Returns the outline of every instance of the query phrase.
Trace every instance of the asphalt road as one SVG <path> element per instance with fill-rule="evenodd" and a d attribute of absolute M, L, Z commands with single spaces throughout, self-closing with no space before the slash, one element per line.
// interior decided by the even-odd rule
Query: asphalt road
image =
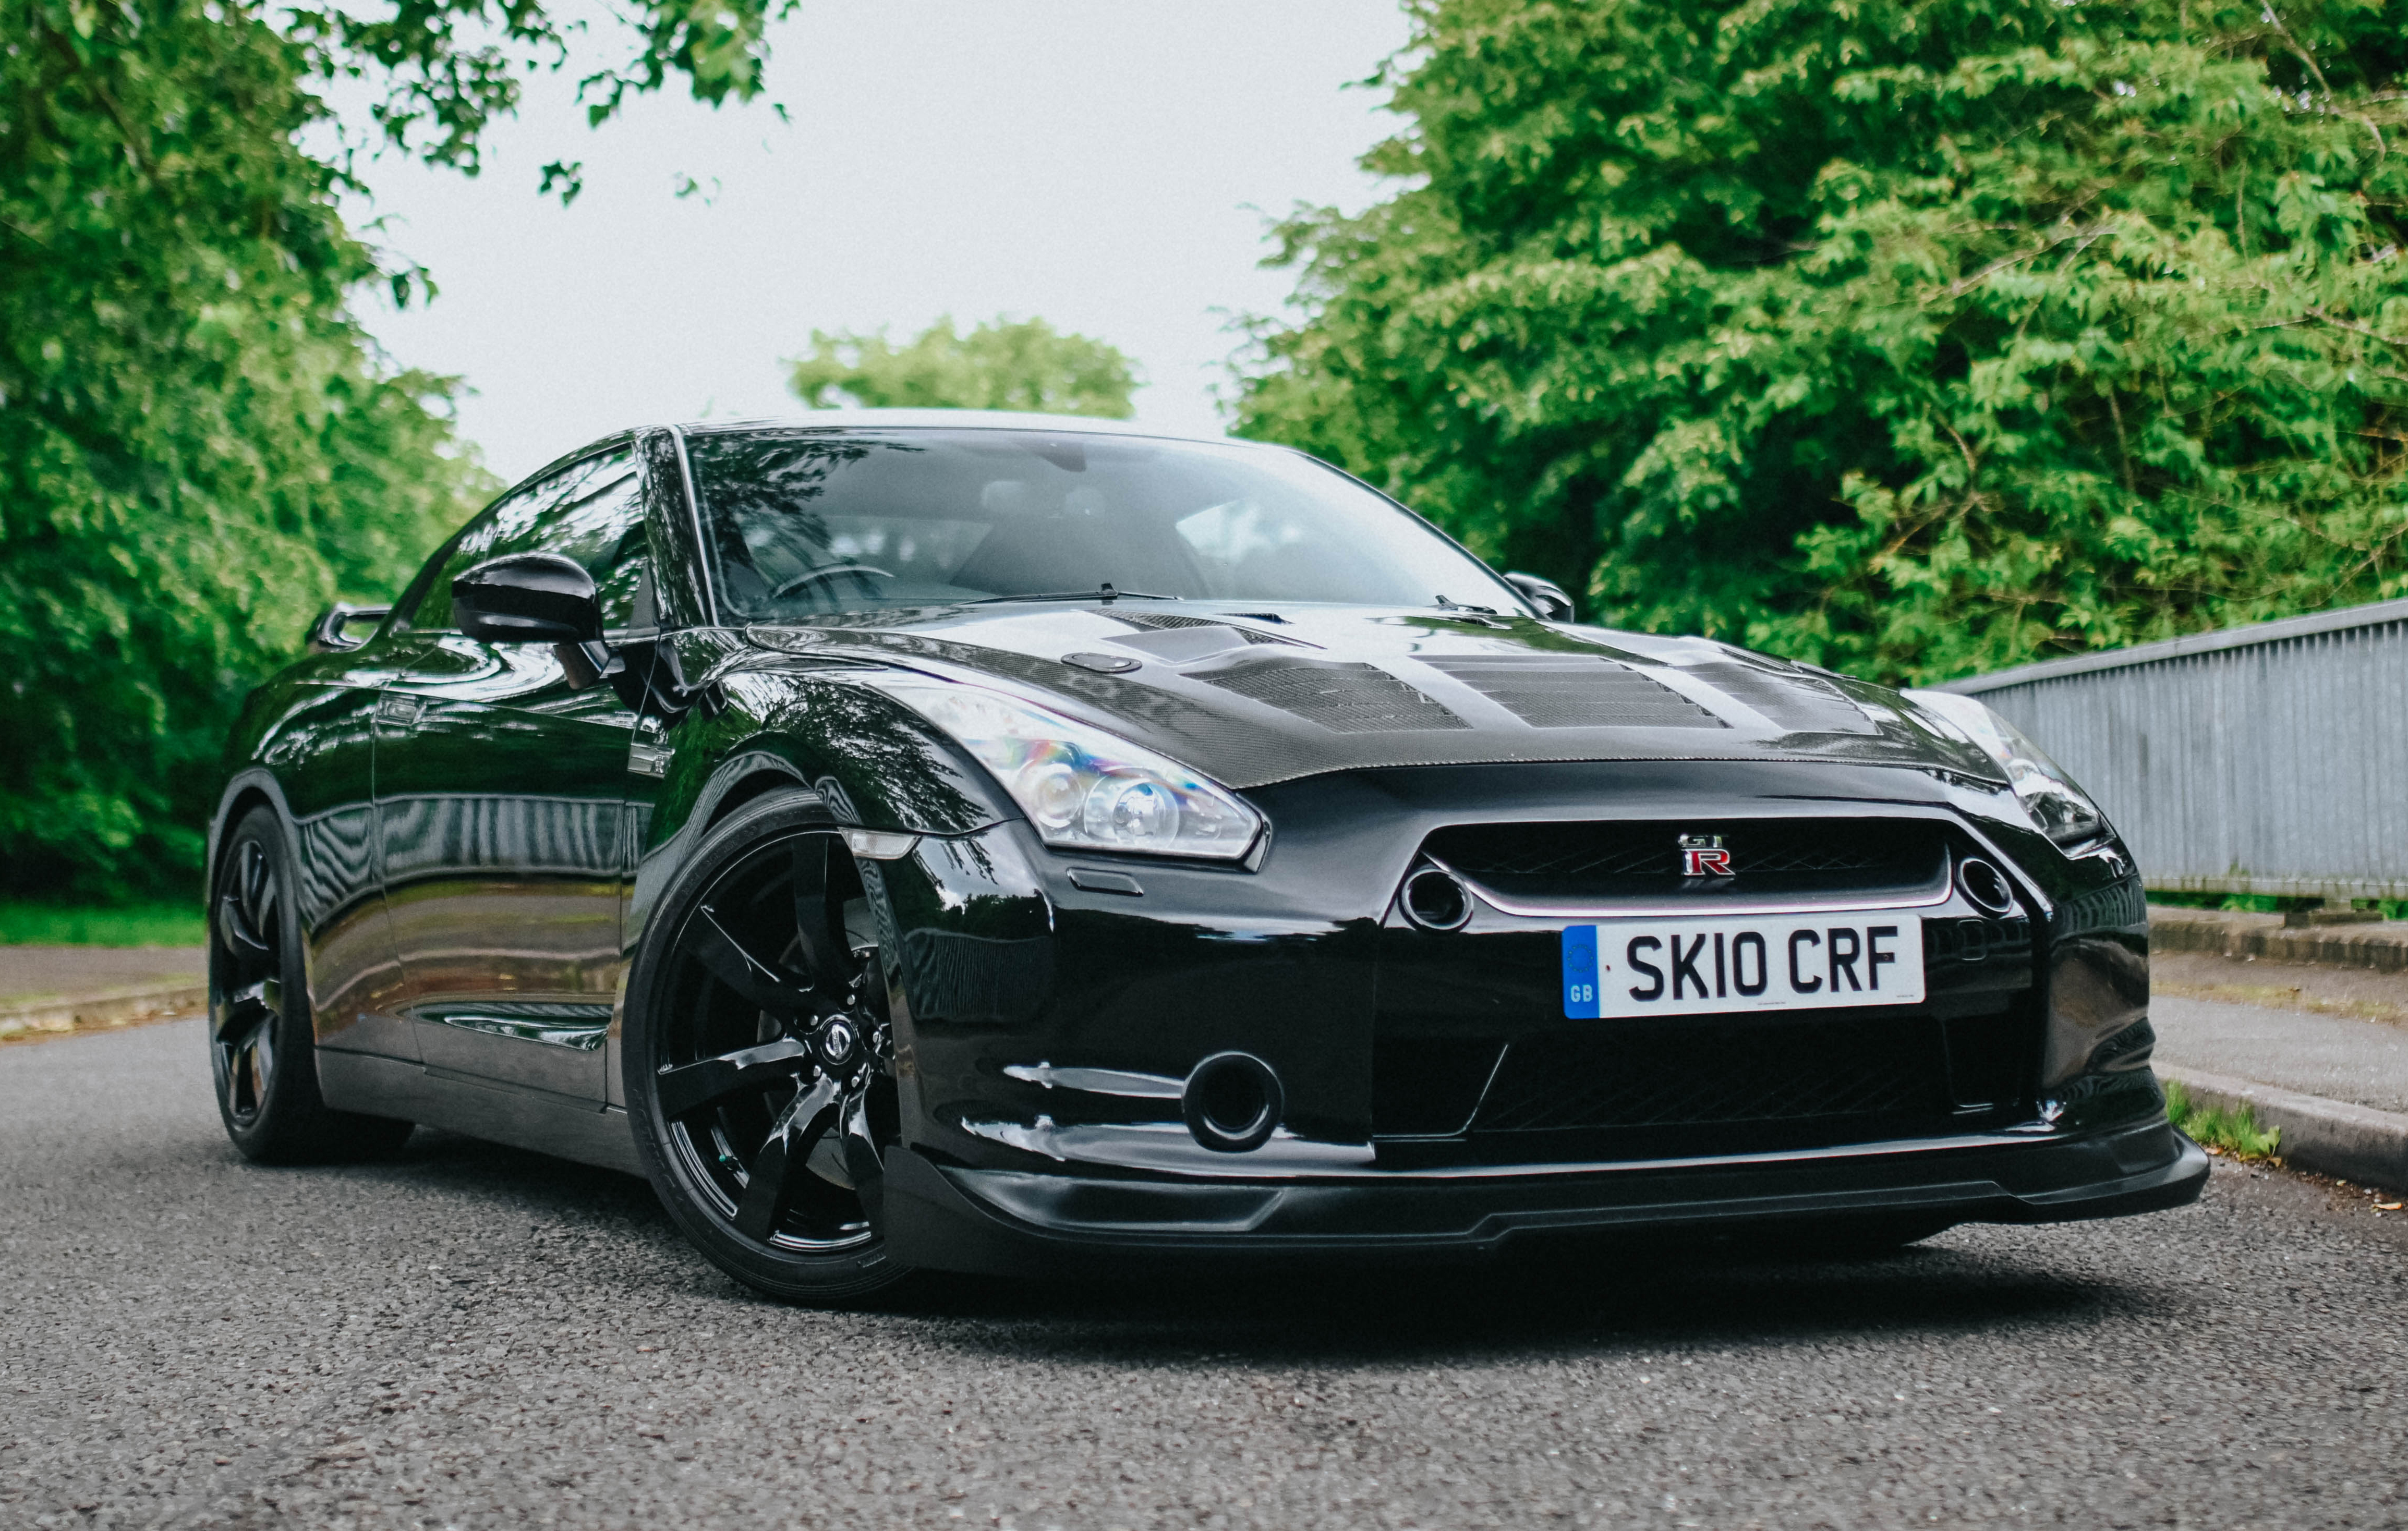
<path fill-rule="evenodd" d="M 427 1133 L 391 1164 L 278 1172 L 247 1167 L 223 1143 L 208 1095 L 194 1022 L 0 1051 L 0 1526 L 1374 1526 L 2400 1525 L 2408 1516 L 2408 1214 L 2377 1218 L 2363 1194 L 2221 1166 L 2202 1207 L 2114 1224 L 1952 1231 L 1914 1253 L 1856 1264 L 1739 1264 L 1639 1253 L 1468 1275 L 1060 1290 L 955 1281 L 898 1310 L 829 1315 L 753 1301 L 686 1251 L 638 1182 Z"/>

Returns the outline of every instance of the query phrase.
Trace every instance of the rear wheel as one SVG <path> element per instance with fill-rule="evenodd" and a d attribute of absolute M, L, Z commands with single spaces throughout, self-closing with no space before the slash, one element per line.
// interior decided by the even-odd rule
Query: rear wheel
<path fill-rule="evenodd" d="M 291 893 L 294 884 L 284 837 L 274 813 L 263 806 L 246 814 L 228 834 L 217 868 L 210 907 L 209 979 L 209 1045 L 215 1094 L 229 1138 L 246 1157 L 261 1163 L 295 1163 L 363 1156 L 396 1148 L 411 1132 L 410 1123 L 331 1110 L 320 1095 L 300 923 Z"/>
<path fill-rule="evenodd" d="M 784 794 L 743 808 L 711 836 L 659 907 L 631 982 L 624 1039 L 624 1091 L 649 1175 L 666 1209 L 705 1254 L 738 1280 L 780 1299 L 827 1304 L 860 1301 L 909 1274 L 887 1256 L 882 1228 L 882 1155 L 900 1131 L 884 985 L 865 886 L 839 833 L 810 800 Z"/>

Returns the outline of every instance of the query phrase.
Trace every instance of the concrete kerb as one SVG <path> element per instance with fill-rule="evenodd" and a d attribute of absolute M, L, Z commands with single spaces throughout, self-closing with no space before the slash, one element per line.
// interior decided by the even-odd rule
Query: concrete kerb
<path fill-rule="evenodd" d="M 112 1027 L 161 1017 L 196 1013 L 208 1007 L 207 984 L 178 980 L 116 989 L 95 994 L 49 998 L 0 1009 L 0 1041 L 35 1033 L 60 1033 Z"/>
<path fill-rule="evenodd" d="M 2249 1107 L 2259 1128 L 2280 1128 L 2276 1156 L 2288 1166 L 2388 1189 L 2408 1189 L 2408 1116 L 2305 1095 L 2232 1077 L 2159 1065 L 2157 1070 L 2161 1079 L 2182 1084 L 2196 1104 L 2229 1111 Z"/>
<path fill-rule="evenodd" d="M 2408 921 L 2286 928 L 2279 916 L 2152 907 L 2150 910 L 2150 950 L 2160 952 L 2189 952 L 2276 962 L 2386 972 L 2408 972 Z"/>

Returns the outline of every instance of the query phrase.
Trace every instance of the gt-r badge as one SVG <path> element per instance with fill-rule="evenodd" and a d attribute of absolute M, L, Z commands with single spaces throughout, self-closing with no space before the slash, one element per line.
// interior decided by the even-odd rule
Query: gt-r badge
<path fill-rule="evenodd" d="M 1684 876 L 1689 878 L 1735 876 L 1729 853 L 1724 847 L 1724 838 L 1720 836 L 1681 835 L 1677 841 L 1682 856 Z"/>

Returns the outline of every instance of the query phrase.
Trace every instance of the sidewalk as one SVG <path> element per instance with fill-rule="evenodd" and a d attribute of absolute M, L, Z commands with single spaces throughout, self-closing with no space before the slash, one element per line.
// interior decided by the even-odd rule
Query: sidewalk
<path fill-rule="evenodd" d="M 2246 1105 L 2261 1126 L 2281 1128 L 2280 1156 L 2297 1166 L 2396 1189 L 2408 1189 L 2408 921 L 2286 928 L 2279 916 L 2152 908 L 2153 1023 L 2159 1037 L 2156 1056 L 2159 1076 L 2183 1082 L 2202 1104 L 2229 1109 Z"/>
<path fill-rule="evenodd" d="M 206 951 L 202 948 L 113 948 L 61 946 L 0 946 L 0 1043 L 39 1035 L 119 1025 L 198 1011 L 206 1006 Z"/>

